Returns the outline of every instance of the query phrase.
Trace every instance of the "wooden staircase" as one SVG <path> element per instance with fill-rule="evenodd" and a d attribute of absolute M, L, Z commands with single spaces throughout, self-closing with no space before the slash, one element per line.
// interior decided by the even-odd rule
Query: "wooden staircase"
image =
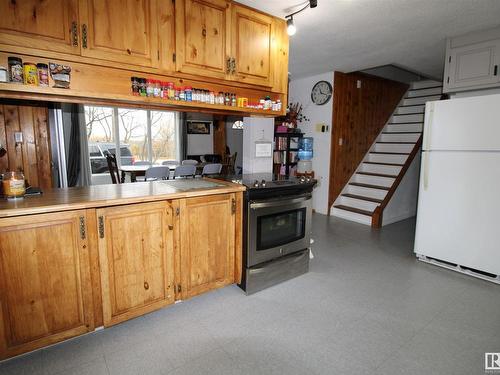
<path fill-rule="evenodd" d="M 442 92 L 441 82 L 427 80 L 412 83 L 402 100 L 351 178 L 335 201 L 331 211 L 331 215 L 375 227 L 381 227 L 383 211 L 396 191 L 404 176 L 421 147 L 425 107 L 426 102 L 440 99 Z"/>

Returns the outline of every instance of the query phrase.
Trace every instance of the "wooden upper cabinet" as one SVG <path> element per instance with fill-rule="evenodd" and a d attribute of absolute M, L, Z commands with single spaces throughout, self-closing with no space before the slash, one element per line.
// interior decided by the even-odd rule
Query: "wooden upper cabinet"
<path fill-rule="evenodd" d="M 223 194 L 211 196 L 184 199 L 180 201 L 180 264 L 182 283 L 182 298 L 188 298 L 203 293 L 209 290 L 228 285 L 234 282 L 234 273 L 236 202 L 234 194 Z"/>
<path fill-rule="evenodd" d="M 271 69 L 272 57 L 271 51 L 272 29 L 272 17 L 266 15 L 245 7 L 233 3 L 232 10 L 232 56 L 235 60 L 235 68 L 233 72 L 233 79 L 242 82 L 259 85 L 267 86 L 271 86 Z"/>
<path fill-rule="evenodd" d="M 69 211 L 57 213 L 25 216 L 0 220 L 0 359 L 15 355 L 57 342 L 70 337 L 94 330 L 92 292 L 90 275 L 89 250 L 86 235 L 86 211 Z"/>
<path fill-rule="evenodd" d="M 172 208 L 168 202 L 155 202 L 97 209 L 101 278 L 104 326 L 109 326 L 160 308 L 174 302 L 175 297 L 174 288 L 174 272 Z"/>
<path fill-rule="evenodd" d="M 115 62 L 148 67 L 157 67 L 159 63 L 159 50 L 158 43 L 159 35 L 158 31 L 157 0 L 127 0 L 119 1 L 87 0 L 80 0 L 80 29 L 82 46 L 81 51 L 82 56 L 100 59 Z"/>
<path fill-rule="evenodd" d="M 230 3 L 225 0 L 177 0 L 175 9 L 176 39 L 176 69 L 181 72 L 222 79 L 226 78 L 227 63 L 230 53 Z"/>
<path fill-rule="evenodd" d="M 72 54 L 80 54 L 80 49 L 78 34 L 78 0 L 27 0 L 13 1 L 1 0 L 0 5 L 0 43 L 15 46 Z"/>

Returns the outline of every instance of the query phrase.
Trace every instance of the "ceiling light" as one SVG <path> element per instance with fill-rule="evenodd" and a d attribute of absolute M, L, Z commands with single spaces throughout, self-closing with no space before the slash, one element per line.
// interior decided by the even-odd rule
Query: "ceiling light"
<path fill-rule="evenodd" d="M 289 17 L 291 18 L 287 19 L 287 33 L 289 36 L 293 36 L 296 32 L 296 28 L 294 24 L 293 17 Z"/>
<path fill-rule="evenodd" d="M 317 7 L 317 0 L 309 0 L 305 6 L 304 6 L 300 9 L 286 16 L 285 17 L 287 24 L 287 34 L 290 36 L 294 35 L 297 31 L 295 25 L 294 26 L 293 16 L 303 11 L 308 8 L 313 8 Z"/>

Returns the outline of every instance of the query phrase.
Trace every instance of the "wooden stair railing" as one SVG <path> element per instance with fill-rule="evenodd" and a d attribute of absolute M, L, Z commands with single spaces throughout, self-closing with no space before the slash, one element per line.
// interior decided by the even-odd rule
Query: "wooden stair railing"
<path fill-rule="evenodd" d="M 391 199 L 405 175 L 411 164 L 418 152 L 422 144 L 423 135 L 421 134 L 398 175 L 385 197 L 381 203 L 374 211 L 372 215 L 372 228 L 382 228 L 383 212 L 385 208 Z"/>

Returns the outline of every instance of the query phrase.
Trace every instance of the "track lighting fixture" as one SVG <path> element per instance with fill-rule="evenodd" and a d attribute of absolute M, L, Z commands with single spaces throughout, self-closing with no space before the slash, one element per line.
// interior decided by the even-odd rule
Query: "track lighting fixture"
<path fill-rule="evenodd" d="M 307 4 L 302 8 L 297 11 L 285 16 L 285 18 L 287 21 L 287 32 L 289 36 L 291 36 L 295 34 L 297 30 L 294 23 L 293 16 L 303 11 L 308 8 L 313 8 L 317 7 L 317 0 L 309 0 Z"/>

